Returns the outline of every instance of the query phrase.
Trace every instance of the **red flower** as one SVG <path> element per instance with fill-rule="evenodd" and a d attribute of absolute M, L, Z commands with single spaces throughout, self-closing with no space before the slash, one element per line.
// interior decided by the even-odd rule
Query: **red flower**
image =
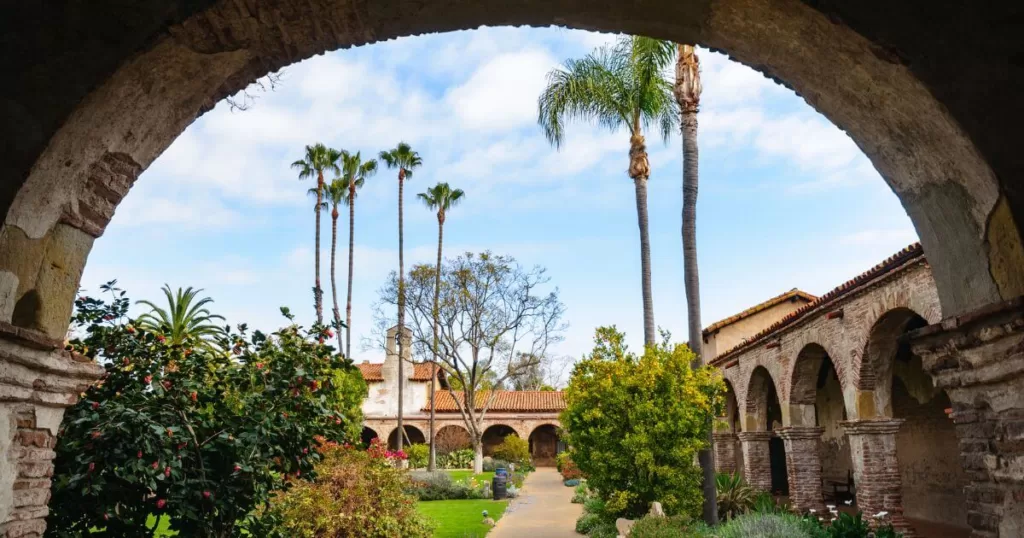
<path fill-rule="evenodd" d="M 97 439 L 101 436 L 101 432 L 97 430 L 93 430 L 95 431 L 92 431 L 91 436 L 93 439 Z"/>
<path fill-rule="evenodd" d="M 331 338 L 335 335 L 334 334 L 330 329 L 327 329 L 325 332 L 326 337 Z"/>
<path fill-rule="evenodd" d="M 89 473 L 95 470 L 95 463 L 91 462 L 90 462 L 88 466 Z"/>
<path fill-rule="evenodd" d="M 140 449 L 137 454 L 137 458 L 140 459 L 143 457 L 143 453 Z"/>
<path fill-rule="evenodd" d="M 257 362 L 256 365 L 257 369 L 258 369 L 262 370 L 264 366 L 262 362 Z"/>
<path fill-rule="evenodd" d="M 128 325 L 126 328 L 126 330 L 129 334 L 133 334 L 137 331 L 136 330 L 132 325 Z"/>
<path fill-rule="evenodd" d="M 144 383 L 146 384 L 150 384 L 152 381 L 152 376 L 150 375 L 148 375 L 144 377 Z"/>
<path fill-rule="evenodd" d="M 170 477 L 171 473 L 171 469 L 168 465 L 166 468 L 165 466 L 164 473 L 165 477 Z"/>
<path fill-rule="evenodd" d="M 152 464 L 152 468 L 154 469 L 158 469 L 159 465 L 159 463 L 158 461 L 154 461 Z"/>
<path fill-rule="evenodd" d="M 162 385 L 166 391 L 171 389 L 172 385 L 171 381 L 167 380 L 163 380 L 165 381 L 162 381 Z"/>
<path fill-rule="evenodd" d="M 192 393 L 191 391 L 190 397 L 193 402 L 196 402 L 197 400 L 197 392 L 193 391 Z"/>
<path fill-rule="evenodd" d="M 286 412 L 282 413 L 282 414 L 284 418 L 288 418 L 288 414 L 289 413 Z"/>
<path fill-rule="evenodd" d="M 211 497 L 211 493 L 208 491 L 203 491 L 202 494 L 204 498 L 204 499 L 208 499 Z"/>
<path fill-rule="evenodd" d="M 98 402 L 92 402 L 92 409 L 96 410 L 97 409 L 100 407 L 100 403 Z"/>
<path fill-rule="evenodd" d="M 166 341 L 166 337 L 164 335 L 160 334 L 156 336 L 156 340 L 161 343 L 163 343 Z"/>
<path fill-rule="evenodd" d="M 233 469 L 236 473 L 241 471 L 243 469 L 238 465 L 236 464 Z"/>
<path fill-rule="evenodd" d="M 162 499 L 158 499 L 156 503 L 157 510 L 158 509 L 163 509 L 166 505 L 166 500 Z"/>

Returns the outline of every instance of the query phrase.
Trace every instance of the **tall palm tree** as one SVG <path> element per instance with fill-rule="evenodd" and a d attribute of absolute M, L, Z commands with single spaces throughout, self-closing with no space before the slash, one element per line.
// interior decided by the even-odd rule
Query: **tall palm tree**
<path fill-rule="evenodd" d="M 672 96 L 673 85 L 664 75 L 674 58 L 675 47 L 671 42 L 636 36 L 622 37 L 613 46 L 599 48 L 583 58 L 570 60 L 548 74 L 548 84 L 538 100 L 538 120 L 549 142 L 559 148 L 564 140 L 564 123 L 568 120 L 589 120 L 613 131 L 626 127 L 630 135 L 629 166 L 628 173 L 634 183 L 640 236 L 645 345 L 655 345 L 655 329 L 651 283 L 651 268 L 647 205 L 647 185 L 650 169 L 643 131 L 655 127 L 666 142 L 678 120 L 677 105 Z"/>
<path fill-rule="evenodd" d="M 342 188 L 342 199 L 349 207 L 349 243 L 346 318 L 346 334 L 345 353 L 346 357 L 351 357 L 352 296 L 353 292 L 354 258 L 354 225 L 355 211 L 354 207 L 357 190 L 363 186 L 366 179 L 374 175 L 377 170 L 377 161 L 373 159 L 363 162 L 359 151 L 354 154 L 345 153 L 342 158 L 343 177 L 339 180 Z M 335 320 L 341 320 L 337 307 L 337 300 L 335 294 Z M 332 215 L 336 223 L 337 215 L 336 208 Z"/>
<path fill-rule="evenodd" d="M 325 197 L 324 210 L 331 209 L 332 227 L 330 275 L 331 281 L 333 304 L 333 321 L 338 330 L 338 347 L 339 353 L 344 351 L 341 331 L 340 316 L 337 297 L 336 280 L 336 259 L 337 225 L 339 215 L 338 206 L 344 202 L 347 194 L 347 186 L 344 178 L 337 178 L 323 188 Z"/>
<path fill-rule="evenodd" d="M 398 305 L 397 340 L 399 385 L 398 389 L 398 406 L 397 429 L 404 434 L 403 419 L 403 393 L 404 377 L 403 342 L 405 311 L 404 246 L 403 217 L 403 196 L 404 180 L 411 179 L 413 170 L 423 164 L 418 152 L 413 151 L 410 145 L 401 141 L 394 149 L 380 152 L 379 156 L 389 169 L 398 169 L 398 228 L 399 238 Z M 404 435 L 398 435 L 398 449 L 402 448 Z"/>
<path fill-rule="evenodd" d="M 179 287 L 175 294 L 166 283 L 162 289 L 167 302 L 167 308 L 162 308 L 147 300 L 138 301 L 137 304 L 148 306 L 150 311 L 138 317 L 136 323 L 146 330 L 163 333 L 173 345 L 179 345 L 192 338 L 198 339 L 203 347 L 212 348 L 216 338 L 224 334 L 222 327 L 216 324 L 215 320 L 225 320 L 222 316 L 211 313 L 206 305 L 214 301 L 207 296 L 196 301 L 197 296 L 204 290 L 190 287 L 183 289 Z"/>
<path fill-rule="evenodd" d="M 436 210 L 439 228 L 437 256 L 435 276 L 435 286 L 432 313 L 433 319 L 433 362 L 431 366 L 432 377 L 430 387 L 430 412 L 429 423 L 430 437 L 428 467 L 428 471 L 435 471 L 436 450 L 434 441 L 435 427 L 435 385 L 437 378 L 434 368 L 438 361 L 438 351 L 439 297 L 441 274 L 443 231 L 447 211 L 461 202 L 465 193 L 460 189 L 452 189 L 448 183 L 439 183 L 434 187 L 428 188 L 426 192 L 417 195 L 424 202 L 429 209 Z"/>
<path fill-rule="evenodd" d="M 679 44 L 676 65 L 675 97 L 680 111 L 683 155 L 683 174 L 682 241 L 684 260 L 684 277 L 688 316 L 688 332 L 689 346 L 694 354 L 691 367 L 695 369 L 702 365 L 702 340 L 699 284 L 696 237 L 696 207 L 699 175 L 697 135 L 698 126 L 697 115 L 702 90 L 698 58 L 694 46 Z M 718 522 L 716 480 L 713 451 L 711 447 L 713 440 L 709 432 L 707 448 L 699 451 L 698 460 L 702 469 L 704 502 L 703 509 L 703 520 L 712 526 Z"/>
<path fill-rule="evenodd" d="M 305 154 L 303 158 L 292 163 L 292 168 L 298 170 L 299 180 L 316 177 L 317 181 L 316 190 L 316 203 L 314 207 L 315 217 L 315 284 L 313 290 L 318 325 L 323 323 L 322 290 L 320 283 L 320 214 L 322 206 L 322 198 L 325 185 L 324 178 L 324 172 L 341 173 L 337 162 L 341 156 L 341 151 L 327 147 L 321 143 L 305 146 Z"/>

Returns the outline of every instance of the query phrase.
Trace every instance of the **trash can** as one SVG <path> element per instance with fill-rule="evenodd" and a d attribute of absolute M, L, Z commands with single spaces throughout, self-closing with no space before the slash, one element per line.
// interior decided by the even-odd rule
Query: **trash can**
<path fill-rule="evenodd" d="M 492 496 L 493 500 L 502 500 L 507 498 L 507 474 L 503 468 L 498 468 L 492 480 Z"/>

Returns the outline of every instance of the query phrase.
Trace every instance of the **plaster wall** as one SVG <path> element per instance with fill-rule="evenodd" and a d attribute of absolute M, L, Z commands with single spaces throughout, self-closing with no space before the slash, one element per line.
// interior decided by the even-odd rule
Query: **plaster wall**
<path fill-rule="evenodd" d="M 702 349 L 702 354 L 706 363 L 721 353 L 733 348 L 744 340 L 762 331 L 807 303 L 799 298 L 794 298 L 749 316 L 716 330 L 708 336 L 707 340 Z"/>

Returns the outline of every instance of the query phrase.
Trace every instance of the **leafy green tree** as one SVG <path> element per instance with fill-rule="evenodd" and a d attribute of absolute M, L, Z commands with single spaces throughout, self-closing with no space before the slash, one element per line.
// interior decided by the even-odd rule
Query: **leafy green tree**
<path fill-rule="evenodd" d="M 701 508 L 701 472 L 693 463 L 697 451 L 705 446 L 709 419 L 721 411 L 725 387 L 719 373 L 711 368 L 690 369 L 693 353 L 685 345 L 671 345 L 666 341 L 646 348 L 642 357 L 629 352 L 623 342 L 625 336 L 613 327 L 603 327 L 596 330 L 594 351 L 574 367 L 566 393 L 567 407 L 560 417 L 572 460 L 587 477 L 588 485 L 599 494 L 611 514 L 635 517 L 646 513 L 652 501 L 660 501 L 668 514 L 699 515 Z"/>
<path fill-rule="evenodd" d="M 433 308 L 433 363 L 437 364 L 438 344 L 438 317 L 443 239 L 443 229 L 448 211 L 461 202 L 465 195 L 464 191 L 460 189 L 452 189 L 448 183 L 439 183 L 418 196 L 428 208 L 437 212 L 438 228 L 438 241 Z M 435 471 L 436 449 L 434 441 L 436 405 L 434 394 L 436 379 L 432 379 L 429 391 L 429 396 L 431 401 L 429 418 L 430 442 L 430 449 L 428 471 Z"/>
<path fill-rule="evenodd" d="M 320 282 L 320 213 L 323 206 L 323 193 L 325 188 L 324 173 L 329 172 L 340 174 L 338 162 L 342 155 L 341 151 L 327 147 L 321 143 L 305 146 L 305 154 L 303 158 L 292 163 L 292 168 L 298 171 L 298 176 L 300 180 L 316 177 L 317 182 L 316 187 L 316 202 L 314 207 L 315 219 L 315 269 L 314 300 L 318 324 L 323 325 L 322 289 Z"/>
<path fill-rule="evenodd" d="M 167 309 L 162 308 L 147 300 L 138 301 L 138 304 L 148 306 L 152 310 L 138 317 L 137 323 L 141 327 L 169 338 L 172 345 L 180 345 L 187 339 L 195 339 L 202 347 L 209 347 L 214 344 L 216 339 L 223 335 L 223 327 L 213 323 L 217 320 L 224 321 L 223 317 L 210 312 L 206 305 L 214 301 L 208 297 L 195 300 L 202 289 L 178 288 L 177 293 L 172 293 L 170 286 L 166 284 L 161 288 L 167 301 Z"/>
<path fill-rule="evenodd" d="M 99 361 L 107 371 L 102 381 L 88 388 L 78 403 L 67 410 L 56 450 L 49 529 L 55 536 L 88 536 L 93 528 L 105 529 L 110 536 L 153 537 L 146 525 L 150 514 L 167 519 L 180 536 L 219 537 L 266 534 L 257 531 L 260 509 L 290 481 L 314 477 L 320 440 L 350 441 L 358 438 L 362 420 L 360 407 L 367 388 L 357 368 L 322 343 L 322 327 L 307 333 L 292 324 L 268 336 L 258 331 L 249 334 L 244 325 L 223 337 L 220 348 L 207 348 L 195 334 L 186 334 L 176 342 L 127 318 L 129 303 L 122 292 L 111 285 L 104 288 L 114 296 L 111 302 L 83 296 L 76 301 L 75 323 L 86 328 L 84 338 L 71 341 L 69 348 Z"/>
<path fill-rule="evenodd" d="M 413 170 L 422 165 L 422 160 L 418 153 L 412 150 L 410 145 L 401 141 L 396 147 L 388 151 L 381 151 L 379 157 L 389 169 L 398 169 L 398 227 L 399 253 L 397 317 L 397 335 L 405 334 L 404 327 L 405 315 L 404 248 L 403 205 L 404 181 L 412 178 Z M 404 432 L 403 419 L 403 398 L 404 368 L 403 361 L 399 359 L 399 372 L 398 406 L 397 427 L 398 431 Z M 396 339 L 398 356 L 403 358 L 403 338 L 400 336 Z M 401 451 L 403 444 L 403 436 L 399 435 L 396 447 Z"/>
<path fill-rule="evenodd" d="M 647 183 L 650 176 L 650 167 L 643 133 L 645 129 L 657 128 L 666 143 L 678 121 L 677 106 L 673 96 L 673 85 L 663 74 L 673 60 L 675 49 L 671 42 L 636 36 L 628 36 L 619 39 L 613 47 L 598 48 L 584 58 L 571 60 L 548 74 L 548 84 L 538 100 L 538 121 L 550 143 L 560 148 L 564 138 L 564 125 L 568 119 L 591 121 L 614 132 L 625 127 L 630 135 L 629 165 L 628 172 L 634 183 L 640 236 L 645 345 L 655 345 L 655 334 L 647 203 Z"/>
<path fill-rule="evenodd" d="M 349 243 L 346 318 L 346 334 L 345 355 L 351 358 L 351 344 L 352 304 L 354 269 L 354 239 L 355 201 L 358 189 L 362 188 L 368 178 L 374 175 L 378 169 L 376 160 L 372 159 L 362 162 L 360 151 L 350 155 L 347 151 L 342 158 L 343 177 L 339 180 L 342 191 L 343 200 L 349 208 Z M 335 321 L 340 323 L 340 316 L 338 311 L 336 293 L 335 291 Z M 337 205 L 332 215 L 336 224 L 337 216 Z M 332 265 L 333 263 L 333 246 L 332 248 Z"/>

